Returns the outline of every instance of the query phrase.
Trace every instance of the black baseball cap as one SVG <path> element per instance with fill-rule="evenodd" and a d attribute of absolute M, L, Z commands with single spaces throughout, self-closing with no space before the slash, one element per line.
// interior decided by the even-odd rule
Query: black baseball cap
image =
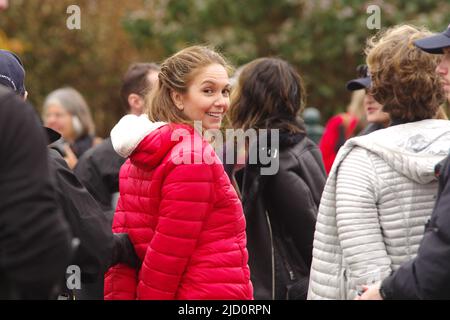
<path fill-rule="evenodd" d="M 429 37 L 414 41 L 414 44 L 419 48 L 429 53 L 436 54 L 443 54 L 443 48 L 450 47 L 450 24 L 445 31 Z"/>
<path fill-rule="evenodd" d="M 25 77 L 25 71 L 22 63 L 19 57 L 15 54 L 9 51 L 5 50 L 0 50 L 0 85 L 8 87 L 14 90 L 18 95 L 24 96 L 26 91 L 24 83 Z"/>
<path fill-rule="evenodd" d="M 353 91 L 362 89 L 366 89 L 370 88 L 371 84 L 371 79 L 369 74 L 367 65 L 360 65 L 357 67 L 357 71 L 360 77 L 355 79 L 350 80 L 346 85 L 347 90 Z"/>
<path fill-rule="evenodd" d="M 0 50 L 0 84 L 13 90 L 19 95 L 24 96 L 26 91 L 24 83 L 25 77 L 25 70 L 23 64 L 20 59 L 17 55 L 9 51 L 5 50 Z M 52 129 L 44 126 L 50 144 L 62 138 L 60 134 Z"/>

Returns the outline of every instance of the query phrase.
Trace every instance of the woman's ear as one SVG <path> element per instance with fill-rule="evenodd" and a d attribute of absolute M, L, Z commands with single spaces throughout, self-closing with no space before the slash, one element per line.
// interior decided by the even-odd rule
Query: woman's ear
<path fill-rule="evenodd" d="M 172 90 L 171 93 L 171 97 L 176 107 L 181 111 L 185 110 L 184 109 L 183 103 L 183 99 L 182 94 L 179 93 L 179 92 Z"/>

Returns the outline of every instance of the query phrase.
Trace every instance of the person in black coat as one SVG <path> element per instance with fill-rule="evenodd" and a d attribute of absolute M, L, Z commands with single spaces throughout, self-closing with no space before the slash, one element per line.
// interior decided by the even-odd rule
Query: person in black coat
<path fill-rule="evenodd" d="M 50 179 L 47 159 L 46 136 L 32 107 L 13 92 L 0 85 L 0 155 L 0 228 L 0 299 L 48 299 L 55 298 L 59 290 L 58 285 L 72 256 L 71 237 L 70 229 L 57 205 L 53 188 Z"/>
<path fill-rule="evenodd" d="M 437 200 L 430 219 L 425 227 L 425 232 L 416 257 L 408 262 L 404 263 L 401 267 L 379 284 L 363 288 L 364 292 L 358 299 L 364 300 L 395 299 L 450 299 L 450 170 L 450 156 L 437 165 L 435 171 L 439 178 L 439 186 Z M 450 102 L 450 24 L 446 31 L 433 36 L 415 41 L 415 45 L 424 51 L 434 54 L 444 54 L 442 59 L 436 70 L 441 77 L 448 100 Z"/>
<path fill-rule="evenodd" d="M 120 168 L 126 159 L 119 156 L 113 148 L 110 137 L 109 137 L 97 146 L 87 151 L 78 161 L 74 171 L 75 174 L 92 195 L 96 199 L 107 216 L 112 220 L 115 207 L 113 195 L 119 191 L 119 174 Z M 158 78 L 159 66 L 154 63 L 134 63 L 129 67 L 122 80 L 121 95 L 122 103 L 129 114 L 141 115 L 143 112 L 145 96 L 155 84 Z"/>
<path fill-rule="evenodd" d="M 71 259 L 66 265 L 75 265 L 79 267 L 81 272 L 81 290 L 75 291 L 70 290 L 64 286 L 60 286 L 61 293 L 68 298 L 87 299 L 103 299 L 103 275 L 108 268 L 120 262 L 129 264 L 133 266 L 138 262 L 133 247 L 126 234 L 113 234 L 111 228 L 111 222 L 96 202 L 68 167 L 63 157 L 56 150 L 48 149 L 47 163 L 48 167 L 46 180 L 50 179 L 51 184 L 56 195 L 55 202 L 62 211 L 63 216 L 70 226 L 70 231 L 66 230 L 68 235 L 72 234 L 78 244 L 75 249 Z M 19 58 L 11 52 L 0 50 L 0 83 L 14 90 L 19 100 L 25 100 L 28 94 L 24 87 L 25 71 Z M 51 144 L 61 137 L 58 133 L 46 127 L 47 144 Z M 64 272 L 61 272 L 60 278 L 64 278 Z M 32 161 L 29 168 L 33 167 Z M 33 158 L 29 157 L 30 162 Z M 20 189 L 16 192 L 21 193 Z M 60 263 L 56 260 L 55 264 Z"/>
<path fill-rule="evenodd" d="M 51 178 L 56 191 L 57 202 L 61 205 L 62 209 L 75 237 L 81 241 L 72 260 L 72 264 L 79 266 L 81 273 L 81 289 L 64 290 L 63 295 L 69 298 L 88 300 L 103 300 L 103 276 L 109 267 L 121 262 L 134 266 L 137 264 L 137 258 L 127 234 L 113 234 L 109 217 L 105 215 L 98 204 L 69 168 L 63 157 L 55 149 L 49 149 L 49 159 Z"/>
<path fill-rule="evenodd" d="M 76 265 L 80 268 L 81 274 L 81 288 L 77 288 L 72 290 L 63 290 L 62 295 L 70 298 L 83 299 L 102 299 L 103 291 L 103 276 L 111 264 L 113 258 L 112 254 L 115 244 L 108 217 L 104 215 L 98 204 L 74 175 L 67 165 L 63 157 L 55 149 L 49 149 L 48 155 L 49 159 L 50 171 L 57 198 L 57 202 L 61 205 L 62 209 L 75 237 L 81 241 L 72 260 L 72 264 Z"/>
<path fill-rule="evenodd" d="M 280 59 L 262 58 L 254 61 L 245 66 L 240 75 L 230 108 L 231 123 L 235 129 L 243 129 L 250 137 L 252 129 L 256 129 L 256 138 L 251 138 L 246 149 L 248 154 L 246 165 L 243 170 L 241 194 L 247 227 L 247 246 L 249 253 L 249 264 L 255 299 L 306 299 L 312 255 L 313 238 L 318 208 L 326 176 L 320 152 L 316 145 L 306 136 L 304 128 L 298 118 L 303 108 L 305 94 L 301 77 L 290 64 Z"/>

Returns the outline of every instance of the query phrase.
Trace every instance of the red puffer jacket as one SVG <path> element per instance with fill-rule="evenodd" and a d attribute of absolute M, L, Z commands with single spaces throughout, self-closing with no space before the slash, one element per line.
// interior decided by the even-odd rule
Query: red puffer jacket
<path fill-rule="evenodd" d="M 240 202 L 212 147 L 190 126 L 155 124 L 150 123 L 146 117 L 125 116 L 111 132 L 114 148 L 123 156 L 131 156 L 120 170 L 120 196 L 113 223 L 113 232 L 127 232 L 142 263 L 141 270 L 135 270 L 123 265 L 117 265 L 108 271 L 105 278 L 105 299 L 253 299 L 253 292 L 248 265 L 248 255 L 246 247 L 245 220 Z"/>

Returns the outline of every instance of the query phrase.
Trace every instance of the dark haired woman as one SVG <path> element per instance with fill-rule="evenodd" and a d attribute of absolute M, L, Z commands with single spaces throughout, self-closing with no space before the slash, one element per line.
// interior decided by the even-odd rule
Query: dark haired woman
<path fill-rule="evenodd" d="M 243 69 L 232 97 L 230 120 L 235 129 L 243 129 L 246 134 L 253 130 L 259 138 L 251 140 L 248 145 L 248 159 L 244 171 L 242 191 L 242 199 L 247 222 L 247 235 L 250 267 L 255 299 L 306 299 L 309 271 L 312 255 L 312 244 L 317 211 L 326 176 L 319 150 L 313 142 L 306 137 L 304 129 L 298 117 L 304 106 L 305 93 L 301 77 L 290 64 L 280 59 L 270 58 L 261 58 L 249 63 Z M 267 164 L 254 155 L 265 155 L 273 161 L 278 161 L 277 171 L 264 174 Z M 273 140 L 271 135 L 279 136 L 279 141 Z M 261 129 L 267 129 L 268 135 L 262 134 Z M 273 143 L 267 145 L 268 140 Z"/>

